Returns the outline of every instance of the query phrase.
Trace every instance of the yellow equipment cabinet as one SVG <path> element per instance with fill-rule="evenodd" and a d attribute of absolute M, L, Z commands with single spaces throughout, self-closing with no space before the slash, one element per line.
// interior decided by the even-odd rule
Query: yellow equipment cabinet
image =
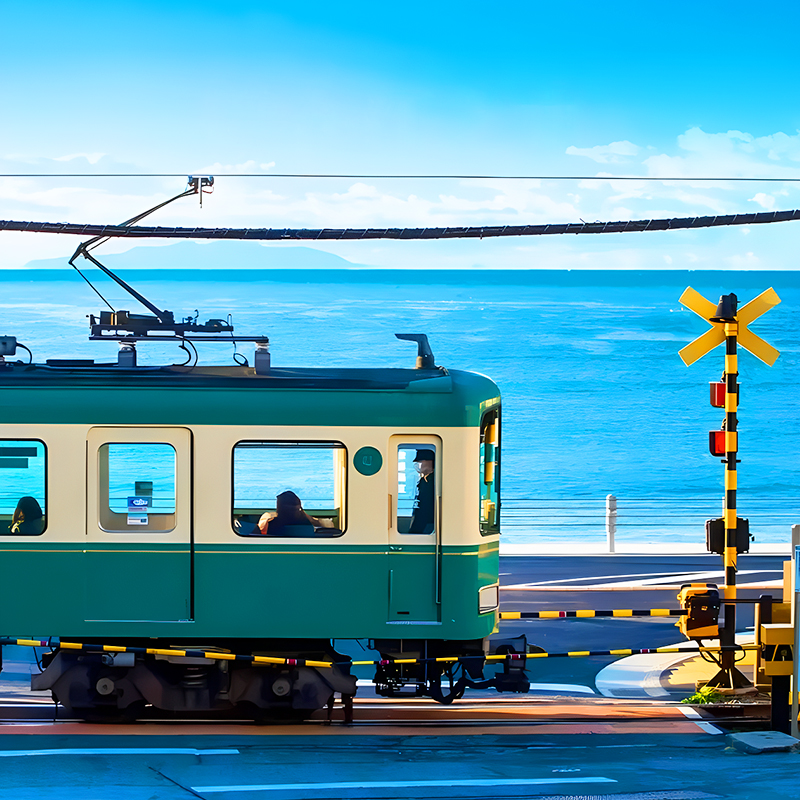
<path fill-rule="evenodd" d="M 719 625 L 720 601 L 718 588 L 715 584 L 693 583 L 683 585 L 677 596 L 681 608 L 687 612 L 676 624 L 680 630 L 688 639 L 695 640 L 719 637 Z"/>
<path fill-rule="evenodd" d="M 760 625 L 760 639 L 762 647 L 761 654 L 761 664 L 764 674 L 769 677 L 780 676 L 788 676 L 792 675 L 793 657 L 793 646 L 794 630 L 791 624 L 772 623 Z"/>

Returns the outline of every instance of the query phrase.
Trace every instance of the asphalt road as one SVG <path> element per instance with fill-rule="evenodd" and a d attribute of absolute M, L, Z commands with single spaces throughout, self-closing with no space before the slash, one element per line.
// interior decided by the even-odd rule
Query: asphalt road
<path fill-rule="evenodd" d="M 710 555 L 670 556 L 507 556 L 501 558 L 501 587 L 520 587 L 501 590 L 501 611 L 519 611 L 678 608 L 675 589 L 654 588 L 694 582 L 724 583 L 721 556 Z M 526 635 L 529 642 L 553 653 L 583 650 L 637 649 L 668 646 L 685 640 L 675 625 L 676 619 L 660 617 L 636 617 L 632 618 L 542 619 L 502 621 L 499 636 Z M 543 659 L 530 662 L 529 677 L 534 684 L 575 684 L 593 688 L 596 674 L 615 659 L 608 657 L 591 657 L 576 659 Z M 742 585 L 737 597 L 756 599 L 765 593 L 781 599 L 781 589 L 747 589 L 746 584 L 760 584 L 781 579 L 784 557 L 744 554 L 739 557 L 737 583 Z M 737 632 L 753 626 L 753 605 L 737 605 Z"/>
<path fill-rule="evenodd" d="M 220 736 L 4 736 L 0 742 L 0 800 L 39 800 L 48 796 L 66 800 L 181 800 L 194 797 L 203 800 L 288 800 L 346 798 L 414 798 L 579 797 L 600 800 L 652 800 L 800 798 L 800 789 L 796 777 L 800 761 L 798 753 L 749 756 L 727 747 L 725 737 L 698 732 L 674 735 L 588 735 L 584 734 L 449 736 Z"/>

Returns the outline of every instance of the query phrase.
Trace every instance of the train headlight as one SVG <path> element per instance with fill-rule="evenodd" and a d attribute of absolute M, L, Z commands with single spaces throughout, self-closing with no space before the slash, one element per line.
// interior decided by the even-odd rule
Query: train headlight
<path fill-rule="evenodd" d="M 494 611 L 499 607 L 499 586 L 496 584 L 494 585 L 482 587 L 479 591 L 479 613 L 482 614 Z"/>

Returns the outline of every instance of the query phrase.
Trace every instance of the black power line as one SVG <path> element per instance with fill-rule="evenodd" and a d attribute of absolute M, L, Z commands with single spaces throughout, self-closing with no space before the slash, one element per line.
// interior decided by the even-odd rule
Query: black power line
<path fill-rule="evenodd" d="M 800 182 L 800 177 L 710 177 L 653 177 L 631 176 L 605 176 L 591 175 L 583 176 L 561 175 L 472 175 L 446 174 L 436 175 L 414 174 L 362 174 L 328 173 L 214 173 L 214 177 L 239 178 L 296 178 L 333 179 L 357 179 L 426 180 L 430 179 L 475 180 L 531 180 L 554 181 L 583 181 L 587 180 L 606 181 L 679 182 L 760 182 L 771 183 Z M 187 174 L 207 176 L 207 173 L 0 173 L 0 178 L 185 178 Z"/>
<path fill-rule="evenodd" d="M 34 222 L 0 220 L 0 230 L 116 238 L 170 238 L 193 239 L 268 240 L 361 240 L 370 239 L 423 240 L 573 234 L 593 234 L 677 230 L 742 225 L 766 224 L 800 219 L 800 209 L 792 210 L 717 216 L 624 221 L 530 225 L 482 226 L 431 228 L 328 228 L 314 229 L 282 228 L 193 228 Z"/>

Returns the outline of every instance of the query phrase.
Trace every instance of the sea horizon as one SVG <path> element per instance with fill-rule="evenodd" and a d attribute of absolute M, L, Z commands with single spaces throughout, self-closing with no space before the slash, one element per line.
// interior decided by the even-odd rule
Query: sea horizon
<path fill-rule="evenodd" d="M 741 356 L 739 507 L 759 543 L 788 541 L 791 523 L 800 522 L 800 469 L 794 456 L 800 444 L 800 426 L 794 400 L 800 341 L 796 311 L 800 297 L 800 272 L 756 271 L 433 270 L 118 270 L 118 274 L 159 307 L 172 309 L 178 318 L 199 309 L 201 320 L 232 315 L 239 335 L 268 334 L 275 365 L 389 367 L 414 365 L 415 348 L 394 338 L 394 332 L 427 332 L 438 365 L 483 373 L 495 379 L 503 397 L 503 530 L 506 543 L 601 542 L 605 537 L 605 497 L 611 493 L 619 499 L 618 542 L 703 543 L 705 519 L 721 516 L 723 466 L 707 452 L 708 431 L 718 428 L 723 412 L 708 405 L 708 383 L 719 379 L 724 365 L 721 348 L 687 368 L 676 353 L 709 326 L 678 301 L 688 284 L 715 303 L 720 294 L 735 291 L 743 304 L 772 285 L 784 302 L 753 324 L 753 330 L 783 353 L 772 368 L 744 352 Z M 36 360 L 69 357 L 115 360 L 115 344 L 89 342 L 86 315 L 101 310 L 103 301 L 68 267 L 62 270 L 0 270 L 0 334 L 15 335 L 32 349 Z M 123 289 L 94 269 L 85 273 L 115 308 L 144 311 Z M 141 363 L 172 363 L 179 355 L 172 344 L 140 347 Z M 204 363 L 231 363 L 232 347 L 205 345 L 199 348 Z"/>

